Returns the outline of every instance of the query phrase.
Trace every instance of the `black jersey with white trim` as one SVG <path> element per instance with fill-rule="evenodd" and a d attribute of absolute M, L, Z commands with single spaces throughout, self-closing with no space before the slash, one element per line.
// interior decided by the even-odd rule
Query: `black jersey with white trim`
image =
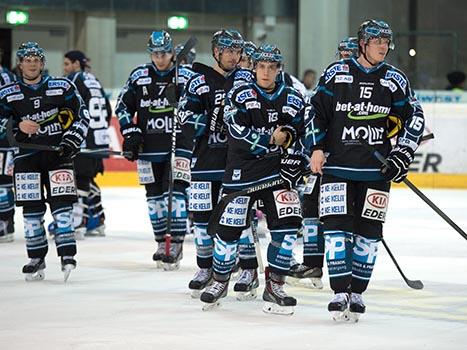
<path fill-rule="evenodd" d="M 302 142 L 311 149 L 322 148 L 328 155 L 323 171 L 336 176 L 357 180 L 379 180 L 383 179 L 380 169 L 381 165 L 366 148 L 360 144 L 359 137 L 363 137 L 372 147 L 384 156 L 388 155 L 391 149 L 390 141 L 387 136 L 389 131 L 387 120 L 390 115 L 396 116 L 402 120 L 402 129 L 398 136 L 397 144 L 415 151 L 420 143 L 424 127 L 424 116 L 420 104 L 416 98 L 405 74 L 396 68 L 384 62 L 370 69 L 364 67 L 354 58 L 335 62 L 328 67 L 321 76 L 315 94 L 311 99 L 315 112 L 310 123 L 312 127 L 307 132 L 308 139 Z"/>
<path fill-rule="evenodd" d="M 275 178 L 279 178 L 280 162 L 281 155 L 285 152 L 282 148 L 269 143 L 273 132 L 277 127 L 287 125 L 293 127 L 300 138 L 304 132 L 304 111 L 305 103 L 300 93 L 293 88 L 282 83 L 271 93 L 267 93 L 254 82 L 237 87 L 229 93 L 224 111 L 224 118 L 228 132 L 228 150 L 227 163 L 222 185 L 228 188 L 239 189 Z"/>

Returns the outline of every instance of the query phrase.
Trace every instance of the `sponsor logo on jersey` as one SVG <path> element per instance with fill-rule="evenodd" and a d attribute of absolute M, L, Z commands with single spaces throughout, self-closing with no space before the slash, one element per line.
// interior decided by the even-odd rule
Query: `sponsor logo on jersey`
<path fill-rule="evenodd" d="M 139 78 L 140 77 L 144 76 L 148 76 L 149 72 L 148 68 L 141 68 L 132 73 L 130 77 L 130 80 L 133 82 Z"/>
<path fill-rule="evenodd" d="M 252 73 L 249 71 L 244 70 L 240 70 L 236 72 L 234 78 L 236 80 L 242 80 L 247 82 L 251 82 L 252 80 Z"/>
<path fill-rule="evenodd" d="M 282 109 L 282 113 L 284 113 L 288 114 L 293 117 L 295 117 L 298 112 L 297 110 L 289 106 L 283 106 Z"/>
<path fill-rule="evenodd" d="M 210 90 L 209 86 L 205 85 L 203 86 L 202 86 L 197 89 L 196 88 L 196 93 L 197 95 L 201 95 L 209 92 Z"/>
<path fill-rule="evenodd" d="M 197 88 L 204 84 L 205 84 L 205 79 L 204 75 L 200 75 L 192 80 L 189 85 L 188 90 L 190 93 L 195 94 L 197 93 Z"/>
<path fill-rule="evenodd" d="M 346 64 L 336 64 L 331 67 L 325 72 L 325 82 L 328 83 L 336 74 L 341 72 L 346 73 L 350 72 L 349 71 L 349 66 Z"/>
<path fill-rule="evenodd" d="M 353 83 L 353 76 L 349 75 L 337 75 L 335 79 L 335 83 Z"/>
<path fill-rule="evenodd" d="M 289 94 L 287 96 L 287 104 L 295 107 L 298 109 L 299 109 L 303 106 L 303 102 L 301 98 L 295 95 Z"/>
<path fill-rule="evenodd" d="M 261 107 L 261 103 L 257 101 L 248 101 L 250 102 L 246 102 L 245 105 L 246 109 L 260 109 Z"/>
<path fill-rule="evenodd" d="M 371 145 L 382 144 L 384 138 L 385 132 L 384 134 L 385 129 L 382 127 L 375 127 L 367 126 L 353 127 L 355 126 L 346 127 L 344 126 L 342 133 L 341 139 L 344 144 L 350 143 L 354 143 L 361 138 L 365 140 Z"/>
<path fill-rule="evenodd" d="M 29 115 L 29 114 L 22 118 L 24 120 L 26 119 L 34 121 L 39 123 L 57 114 L 58 114 L 58 107 L 55 107 L 50 110 L 46 111 L 43 111 Z"/>
<path fill-rule="evenodd" d="M 297 193 L 295 191 L 283 190 L 276 194 L 276 198 L 275 198 L 278 203 L 285 204 L 296 204 L 300 203 L 299 197 Z"/>
<path fill-rule="evenodd" d="M 49 171 L 50 189 L 52 196 L 67 195 L 72 195 L 76 194 L 76 190 L 74 182 L 74 174 L 73 170 L 67 169 L 62 169 L 58 170 Z"/>
<path fill-rule="evenodd" d="M 391 81 L 383 79 L 380 79 L 380 83 L 382 86 L 387 87 L 389 88 L 391 92 L 395 92 L 397 90 L 397 86 Z"/>
<path fill-rule="evenodd" d="M 173 110 L 173 107 L 170 107 L 170 111 L 168 108 L 166 111 L 166 107 L 170 106 L 168 99 L 164 97 L 165 98 L 160 98 L 151 100 L 151 99 L 146 100 L 142 99 L 140 101 L 140 108 L 149 108 L 149 112 L 154 113 L 159 113 L 168 112 Z"/>
<path fill-rule="evenodd" d="M 66 90 L 68 90 L 70 87 L 71 86 L 69 82 L 62 80 L 49 80 L 48 83 L 48 87 L 51 88 L 62 88 Z"/>
<path fill-rule="evenodd" d="M 385 79 L 391 79 L 395 80 L 398 85 L 400 86 L 404 93 L 405 93 L 407 85 L 407 81 L 403 76 L 403 75 L 396 71 L 390 70 L 389 70 L 386 72 Z"/>
<path fill-rule="evenodd" d="M 59 170 L 55 171 L 51 171 L 49 177 L 51 182 L 57 184 L 68 184 L 73 183 L 74 179 L 73 172 L 70 170 Z"/>
<path fill-rule="evenodd" d="M 54 96 L 63 95 L 63 90 L 61 89 L 49 89 L 45 91 L 47 96 Z"/>
<path fill-rule="evenodd" d="M 246 99 L 252 98 L 256 98 L 257 96 L 256 92 L 252 89 L 246 89 L 241 92 L 235 97 L 235 101 L 239 103 L 243 103 Z"/>
<path fill-rule="evenodd" d="M 233 169 L 232 180 L 233 181 L 237 181 L 241 179 L 241 169 Z"/>
<path fill-rule="evenodd" d="M 152 82 L 152 78 L 150 77 L 145 77 L 147 78 L 142 78 L 137 80 L 136 84 L 139 85 L 147 85 L 151 83 Z"/>
<path fill-rule="evenodd" d="M 101 88 L 101 84 L 96 80 L 92 79 L 85 79 L 84 82 L 85 86 L 89 88 L 94 88 L 99 89 Z"/>
<path fill-rule="evenodd" d="M 196 74 L 196 73 L 189 69 L 184 67 L 180 67 L 179 72 L 179 78 L 183 77 L 187 80 L 186 81 Z"/>
<path fill-rule="evenodd" d="M 354 104 L 351 102 L 345 103 L 341 103 L 337 101 L 335 109 L 336 112 L 348 112 L 348 118 L 354 120 L 369 120 L 383 118 L 387 116 L 390 112 L 390 107 L 382 106 L 374 104 L 370 102 L 362 102 Z"/>
<path fill-rule="evenodd" d="M 158 134 L 162 133 L 171 134 L 172 132 L 172 127 L 173 121 L 172 116 L 166 116 L 162 118 L 158 117 L 154 118 L 148 118 L 146 132 L 149 134 Z M 181 131 L 178 127 L 175 132 L 180 133 Z"/>
<path fill-rule="evenodd" d="M 389 199 L 389 193 L 372 189 L 368 189 L 366 195 L 364 206 L 362 212 L 362 217 L 373 220 L 383 221 L 384 223 Z"/>
<path fill-rule="evenodd" d="M 7 96 L 7 102 L 9 102 L 17 100 L 23 100 L 24 98 L 24 94 L 20 93 L 22 94 L 18 94 Z"/>
<path fill-rule="evenodd" d="M 20 92 L 20 88 L 19 85 L 14 85 L 12 86 L 11 86 L 4 88 L 0 90 L 0 98 L 2 98 L 6 96 L 7 95 L 12 94 L 18 92 Z"/>

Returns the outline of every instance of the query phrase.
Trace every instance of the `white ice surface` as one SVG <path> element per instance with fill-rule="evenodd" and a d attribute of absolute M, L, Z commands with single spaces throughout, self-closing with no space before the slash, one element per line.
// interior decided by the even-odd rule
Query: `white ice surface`
<path fill-rule="evenodd" d="M 422 291 L 408 289 L 381 245 L 372 281 L 364 297 L 368 311 L 357 324 L 337 324 L 331 320 L 326 307 L 332 296 L 326 276 L 324 289 L 319 291 L 287 286 L 288 293 L 298 298 L 294 316 L 267 315 L 262 312 L 261 287 L 258 299 L 246 302 L 238 302 L 231 291 L 219 309 L 203 313 L 199 300 L 191 299 L 187 286 L 196 269 L 193 238 L 187 238 L 181 269 L 174 273 L 156 269 L 151 259 L 155 248 L 142 188 L 103 188 L 103 199 L 107 217 L 107 238 L 91 238 L 78 242 L 78 267 L 71 275 L 68 283 L 64 284 L 53 242 L 49 240 L 49 253 L 47 257 L 46 280 L 26 283 L 20 269 L 27 262 L 20 209 L 17 214 L 15 243 L 0 244 L 0 350 L 43 349 L 168 349 L 307 349 L 467 349 L 467 242 L 414 194 L 408 190 L 396 189 L 392 191 L 387 223 L 385 227 L 385 238 L 407 276 L 412 279 L 421 279 L 426 286 Z M 426 194 L 460 226 L 467 231 L 467 190 L 424 190 Z M 268 241 L 262 238 L 263 255 Z"/>

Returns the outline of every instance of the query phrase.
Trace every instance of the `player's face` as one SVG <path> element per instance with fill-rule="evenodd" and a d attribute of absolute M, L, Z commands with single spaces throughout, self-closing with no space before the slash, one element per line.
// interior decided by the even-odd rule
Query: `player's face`
<path fill-rule="evenodd" d="M 152 62 L 156 65 L 157 69 L 163 71 L 167 70 L 171 67 L 172 63 L 173 54 L 164 52 L 160 52 L 162 53 L 152 53 L 151 56 Z"/>
<path fill-rule="evenodd" d="M 80 66 L 79 61 L 72 62 L 70 59 L 66 58 L 64 58 L 63 67 L 63 71 L 65 75 L 68 75 L 74 72 L 80 71 Z"/>
<path fill-rule="evenodd" d="M 35 79 L 39 77 L 44 67 L 44 64 L 39 57 L 35 56 L 27 56 L 23 58 L 19 64 L 22 74 L 26 79 L 30 80 Z"/>
<path fill-rule="evenodd" d="M 352 51 L 348 51 L 344 50 L 345 51 L 340 51 L 340 58 L 343 59 L 347 59 L 351 57 L 352 57 Z"/>
<path fill-rule="evenodd" d="M 277 62 L 259 61 L 256 65 L 256 77 L 257 83 L 262 89 L 270 90 L 274 88 L 277 75 L 280 71 L 280 67 Z"/>
<path fill-rule="evenodd" d="M 220 60 L 222 67 L 223 67 L 229 71 L 234 69 L 237 65 L 239 62 L 241 57 L 242 49 L 238 48 L 224 48 L 221 55 L 220 51 L 216 48 L 218 57 Z"/>
<path fill-rule="evenodd" d="M 364 46 L 364 48 L 367 58 L 374 64 L 380 63 L 380 62 L 384 61 L 389 49 L 389 42 L 390 42 L 388 38 L 372 38 L 368 40 L 368 44 Z"/>

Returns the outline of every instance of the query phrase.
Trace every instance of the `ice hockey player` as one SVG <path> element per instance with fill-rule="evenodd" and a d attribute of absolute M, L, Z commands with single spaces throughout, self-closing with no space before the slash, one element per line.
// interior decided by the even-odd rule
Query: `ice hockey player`
<path fill-rule="evenodd" d="M 241 35 L 238 31 L 232 29 L 215 32 L 212 39 L 212 54 L 215 62 L 212 68 L 196 61 L 191 68 L 196 74 L 187 82 L 180 113 L 182 120 L 184 134 L 192 134 L 195 141 L 192 159 L 190 197 L 190 204 L 189 209 L 193 216 L 193 221 L 195 228 L 195 239 L 197 255 L 197 262 L 199 269 L 189 284 L 193 297 L 199 297 L 200 292 L 212 281 L 213 239 L 207 233 L 207 225 L 212 212 L 217 203 L 223 175 L 226 167 L 227 149 L 227 137 L 223 119 L 223 110 L 225 95 L 232 87 L 253 80 L 251 71 L 238 68 L 238 64 L 241 58 L 244 42 Z M 254 245 L 251 239 L 248 243 L 246 233 L 245 240 L 244 258 L 239 262 L 242 273 L 234 289 L 241 294 L 240 299 L 247 299 L 256 295 L 251 289 L 256 289 L 258 285 L 257 272 L 258 265 L 254 251 Z"/>
<path fill-rule="evenodd" d="M 13 242 L 14 238 L 14 202 L 13 181 L 12 177 L 13 171 L 13 148 L 9 145 L 6 134 L 1 134 L 0 137 L 0 243 L 4 243 Z M 0 61 L 0 88 L 16 80 L 16 77 L 9 71 L 2 66 Z M 1 50 L 0 52 L 0 58 L 1 60 Z"/>
<path fill-rule="evenodd" d="M 175 80 L 174 48 L 171 36 L 165 30 L 153 31 L 147 45 L 147 49 L 150 54 L 151 62 L 137 67 L 131 73 L 119 96 L 116 109 L 123 138 L 123 151 L 132 151 L 132 157 L 127 158 L 132 161 L 137 160 L 137 165 L 140 184 L 145 186 L 150 219 L 157 244 L 157 248 L 153 258 L 158 267 L 162 267 L 166 270 L 174 270 L 179 268 L 180 261 L 183 256 L 183 243 L 187 228 L 186 189 L 189 185 L 190 177 L 190 169 L 191 141 L 188 146 L 184 146 L 182 134 L 177 133 L 175 160 L 175 165 L 173 170 L 174 182 L 172 206 L 172 214 L 170 238 L 166 244 L 165 235 L 167 231 L 167 212 L 169 192 L 169 173 L 172 169 L 171 162 L 172 132 L 174 125 L 174 109 L 169 98 L 168 89 L 175 89 Z"/>
<path fill-rule="evenodd" d="M 16 206 L 23 206 L 24 227 L 28 257 L 32 260 L 22 268 L 27 280 L 44 279 L 45 257 L 49 249 L 43 223 L 47 201 L 57 226 L 55 240 L 58 254 L 60 258 L 65 281 L 76 266 L 75 256 L 76 246 L 72 223 L 72 207 L 77 198 L 72 159 L 78 152 L 87 132 L 89 121 L 89 114 L 73 83 L 65 78 L 43 77 L 42 73 L 45 63 L 44 50 L 35 42 L 29 42 L 20 46 L 16 54 L 22 74 L 22 80 L 5 85 L 0 91 L 0 119 L 3 126 L 9 118 L 12 122 L 13 136 L 20 144 L 14 162 L 14 175 Z M 42 144 L 43 149 L 51 145 L 60 146 L 59 151 L 51 150 L 40 150 Z M 47 196 L 43 195 L 45 186 Z"/>
<path fill-rule="evenodd" d="M 361 295 L 367 288 L 374 267 L 388 204 L 390 181 L 401 182 L 405 177 L 421 139 L 424 127 L 424 117 L 420 105 L 413 94 L 408 80 L 404 73 L 384 61 L 388 52 L 394 48 L 393 33 L 387 22 L 367 19 L 358 29 L 359 56 L 333 63 L 324 72 L 320 79 L 316 95 L 311 100 L 316 112 L 307 131 L 312 152 L 311 171 L 322 174 L 320 194 L 320 216 L 324 226 L 325 247 L 331 288 L 336 294 L 327 307 L 335 319 L 356 320 L 366 309 Z M 388 121 L 390 114 L 399 117 L 402 122 L 402 127 L 393 148 L 390 143 Z M 390 167 L 382 167 L 366 144 L 386 157 Z M 324 152 L 328 153 L 325 166 L 325 159 Z"/>
<path fill-rule="evenodd" d="M 90 117 L 89 130 L 84 144 L 85 148 L 98 151 L 104 151 L 109 149 L 109 141 L 108 128 L 112 114 L 110 103 L 98 79 L 92 74 L 85 71 L 87 59 L 84 53 L 78 50 L 73 50 L 65 53 L 63 68 L 65 74 L 75 85 L 89 111 Z M 94 180 L 98 173 L 103 171 L 103 159 L 107 156 L 103 153 L 94 155 L 90 154 L 78 154 L 74 159 L 74 163 L 77 186 L 78 202 L 74 205 L 73 216 L 76 239 L 82 239 L 86 236 L 91 236 L 95 235 L 104 236 L 104 222 L 105 218 L 100 198 L 100 190 Z M 98 202 L 91 203 L 91 187 L 93 191 L 93 198 L 97 197 Z M 90 220 L 95 222 L 93 230 L 89 225 Z"/>
<path fill-rule="evenodd" d="M 292 314 L 297 300 L 286 294 L 283 288 L 284 281 L 289 270 L 292 251 L 302 219 L 298 193 L 293 189 L 301 177 L 301 168 L 307 165 L 301 155 L 287 153 L 287 149 L 304 131 L 304 101 L 299 92 L 283 83 L 278 84 L 276 79 L 281 70 L 282 58 L 280 50 L 274 45 L 262 44 L 253 55 L 255 78 L 254 82 L 240 86 L 229 93 L 224 111 L 224 119 L 228 132 L 228 147 L 227 164 L 223 179 L 223 191 L 227 194 L 255 185 L 282 178 L 286 184 L 280 184 L 270 189 L 262 190 L 234 199 L 223 212 L 218 225 L 215 243 L 213 269 L 214 283 L 203 292 L 200 299 L 205 303 L 205 309 L 219 304 L 219 299 L 225 297 L 228 289 L 230 274 L 235 261 L 237 243 L 242 231 L 248 224 L 248 218 L 252 203 L 258 200 L 262 200 L 272 240 L 267 251 L 268 267 L 266 271 L 266 284 L 263 294 L 264 306 L 263 310 L 268 313 Z"/>
<path fill-rule="evenodd" d="M 341 59 L 348 59 L 352 57 L 358 57 L 358 39 L 355 37 L 349 37 L 344 39 L 338 44 L 336 55 L 336 56 L 338 60 Z"/>

